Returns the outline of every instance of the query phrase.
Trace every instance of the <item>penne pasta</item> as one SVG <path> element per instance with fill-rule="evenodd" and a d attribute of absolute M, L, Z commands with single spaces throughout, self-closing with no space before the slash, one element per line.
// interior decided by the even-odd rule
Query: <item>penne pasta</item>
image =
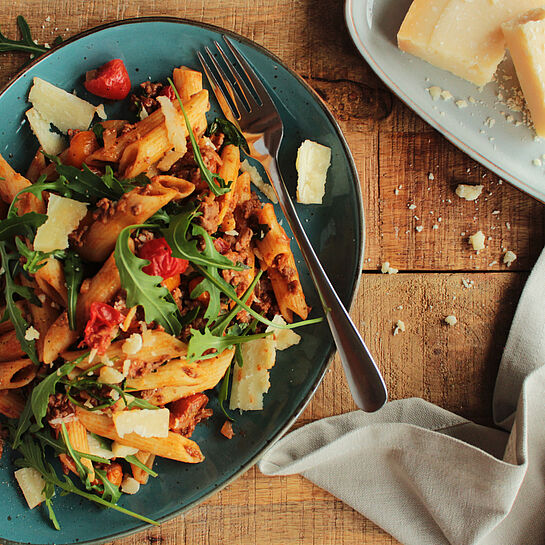
<path fill-rule="evenodd" d="M 47 295 L 52 300 L 59 305 L 65 308 L 67 304 L 67 291 L 64 273 L 62 265 L 60 261 L 54 258 L 49 258 L 44 265 L 35 273 L 34 277 L 37 284 L 41 291 Z"/>
<path fill-rule="evenodd" d="M 235 207 L 236 203 L 235 197 L 236 193 L 236 184 L 240 167 L 240 152 L 238 147 L 228 143 L 223 149 L 221 155 L 222 163 L 218 172 L 219 176 L 227 183 L 231 182 L 231 191 L 221 196 L 217 199 L 219 204 L 218 225 L 221 225 L 228 212 L 232 213 Z M 234 220 L 231 226 L 225 230 L 234 229 Z"/>
<path fill-rule="evenodd" d="M 0 390 L 0 413 L 9 418 L 18 419 L 23 411 L 25 404 L 25 400 L 19 393 L 12 389 Z"/>
<path fill-rule="evenodd" d="M 0 390 L 9 390 L 23 387 L 33 380 L 36 375 L 38 369 L 36 365 L 34 365 L 30 359 L 16 359 L 18 360 L 0 362 Z"/>
<path fill-rule="evenodd" d="M 67 312 L 65 311 L 60 314 L 47 331 L 44 338 L 42 352 L 43 350 L 43 360 L 45 364 L 52 364 L 59 355 L 60 353 L 64 351 L 78 339 L 78 333 L 69 329 Z"/>
<path fill-rule="evenodd" d="M 282 315 L 288 323 L 293 322 L 293 312 L 305 320 L 310 310 L 306 303 L 293 255 L 290 248 L 290 241 L 283 229 L 277 221 L 272 204 L 266 203 L 258 214 L 260 223 L 268 226 L 269 230 L 262 240 L 257 241 L 256 245 L 259 251 L 262 268 L 266 269 L 269 277 Z"/>
<path fill-rule="evenodd" d="M 97 262 L 102 261 L 113 251 L 118 236 L 122 229 L 130 225 L 143 223 L 156 212 L 172 200 L 178 198 L 180 194 L 177 189 L 166 187 L 159 182 L 153 182 L 147 186 L 134 189 L 124 195 L 118 202 L 112 215 L 107 216 L 92 223 L 82 238 L 79 248 L 81 256 L 88 260 Z"/>
<path fill-rule="evenodd" d="M 30 181 L 15 171 L 0 154 L 0 197 L 6 204 L 11 204 L 18 192 L 31 185 Z M 32 194 L 23 194 L 18 201 L 17 206 L 19 215 L 34 211 L 43 213 L 44 209 L 44 204 Z"/>
<path fill-rule="evenodd" d="M 134 479 L 142 485 L 146 484 L 149 479 L 149 473 L 132 463 L 130 464 Z M 138 460 L 151 469 L 153 465 L 155 459 L 155 455 L 147 452 L 138 451 L 135 455 Z"/>
<path fill-rule="evenodd" d="M 69 441 L 73 449 L 82 453 L 90 453 L 87 432 L 87 430 L 81 422 L 77 419 L 75 420 L 67 421 L 65 424 Z M 93 465 L 89 459 L 81 457 L 81 463 L 89 469 L 89 478 L 90 482 L 93 482 L 95 478 L 95 474 Z"/>
<path fill-rule="evenodd" d="M 133 447 L 146 452 L 159 456 L 188 463 L 198 463 L 205 460 L 198 445 L 193 441 L 179 434 L 173 432 L 169 432 L 167 437 L 143 437 L 133 433 L 126 434 L 122 439 L 117 433 L 112 418 L 92 412 L 76 407 L 76 413 L 79 419 L 88 431 L 97 435 L 116 441 L 122 445 Z"/>
<path fill-rule="evenodd" d="M 0 336 L 0 362 L 9 361 L 15 358 L 23 357 L 25 353 L 22 349 L 20 344 L 16 336 L 16 332 L 14 330 L 6 333 Z"/>
<path fill-rule="evenodd" d="M 234 349 L 225 350 L 216 357 L 195 362 L 189 362 L 184 358 L 178 358 L 170 361 L 161 367 L 155 372 L 139 377 L 127 379 L 126 384 L 128 388 L 135 390 L 143 390 L 176 388 L 176 392 L 168 391 L 169 397 L 175 395 L 179 398 L 212 388 L 220 381 L 231 362 L 234 354 Z M 147 400 L 156 405 L 167 403 L 172 400 L 162 401 L 166 398 L 157 392 Z"/>

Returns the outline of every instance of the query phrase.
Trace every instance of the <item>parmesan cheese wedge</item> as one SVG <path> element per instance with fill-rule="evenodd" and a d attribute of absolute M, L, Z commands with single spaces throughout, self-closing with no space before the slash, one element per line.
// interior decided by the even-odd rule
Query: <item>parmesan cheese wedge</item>
<path fill-rule="evenodd" d="M 165 408 L 161 409 L 140 409 L 119 411 L 113 414 L 113 421 L 118 435 L 122 438 L 127 434 L 134 433 L 143 437 L 167 437 L 169 429 L 169 410 Z"/>
<path fill-rule="evenodd" d="M 39 78 L 35 77 L 28 98 L 38 112 L 47 122 L 51 123 L 65 134 L 70 129 L 85 130 L 89 127 L 97 109 L 102 113 L 100 106 L 96 107 L 84 100 Z"/>
<path fill-rule="evenodd" d="M 481 87 L 491 81 L 497 68 L 505 53 L 505 41 L 501 28 L 502 23 L 508 21 L 530 9 L 541 7 L 543 0 L 452 0 L 414 0 L 402 24 L 397 36 L 400 49 L 417 56 L 438 67 L 449 71 Z"/>
<path fill-rule="evenodd" d="M 297 194 L 297 201 L 306 204 L 321 204 L 325 193 L 325 188 L 327 172 L 331 162 L 331 149 L 315 142 L 306 139 L 299 148 L 296 161 L 296 168 L 298 173 Z"/>
<path fill-rule="evenodd" d="M 69 198 L 61 197 L 54 194 L 50 194 L 47 210 L 48 219 L 38 229 L 34 241 L 34 250 L 48 252 L 59 249 L 64 249 L 68 247 L 68 235 L 77 228 L 80 222 L 87 213 L 87 205 Z"/>
<path fill-rule="evenodd" d="M 66 145 L 64 140 L 61 135 L 50 130 L 50 122 L 43 118 L 35 108 L 32 108 L 26 111 L 26 116 L 29 122 L 32 131 L 38 140 L 42 148 L 47 154 L 58 155 L 65 149 Z"/>
<path fill-rule="evenodd" d="M 502 25 L 502 29 L 510 52 L 525 99 L 528 105 L 537 135 L 545 138 L 545 8 L 539 8 L 526 13 L 517 18 Z"/>
<path fill-rule="evenodd" d="M 46 483 L 41 474 L 36 469 L 27 467 L 15 470 L 14 475 L 21 489 L 30 509 L 32 509 L 44 501 L 45 501 L 45 496 L 43 492 Z"/>
<path fill-rule="evenodd" d="M 257 339 L 242 344 L 241 349 L 244 363 L 243 367 L 234 366 L 231 396 L 230 397 L 230 409 L 253 410 L 259 410 L 263 409 L 263 396 L 268 390 L 270 386 L 268 370 L 274 366 L 275 360 L 275 340 L 269 337 Z"/>

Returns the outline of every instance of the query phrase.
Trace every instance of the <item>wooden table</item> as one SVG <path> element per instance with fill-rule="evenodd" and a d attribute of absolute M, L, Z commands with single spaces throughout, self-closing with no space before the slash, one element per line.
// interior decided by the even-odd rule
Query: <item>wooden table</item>
<path fill-rule="evenodd" d="M 464 155 L 416 116 L 386 89 L 356 52 L 344 26 L 342 0 L 101 0 L 7 0 L 0 3 L 1 30 L 13 37 L 16 15 L 24 14 L 39 42 L 51 42 L 57 34 L 67 36 L 102 23 L 135 16 L 168 15 L 208 22 L 236 31 L 268 48 L 296 71 L 324 98 L 339 122 L 350 144 L 360 176 L 366 217 L 367 242 L 361 285 L 352 313 L 384 375 L 392 400 L 416 395 L 485 425 L 491 423 L 491 400 L 496 372 L 517 302 L 527 276 L 545 241 L 544 206 L 509 185 Z M 117 545 L 141 544 L 170 544 L 297 545 L 301 544 L 380 545 L 398 543 L 377 526 L 335 498 L 300 477 L 267 478 L 254 468 L 207 502 L 158 528 L 113 543 Z M 355 409 L 337 359 L 296 426 Z M 477 202 L 462 201 L 453 193 L 458 183 L 484 184 L 484 192 Z M 0 86 L 23 64 L 20 55 L 0 55 Z M 487 235 L 486 249 L 477 255 L 468 245 L 467 236 L 480 229 Z M 513 250 L 519 257 L 509 269 L 501 263 L 504 249 Z M 400 270 L 398 275 L 379 274 L 384 260 Z M 393 336 L 394 324 L 399 318 L 405 322 L 407 331 Z M 457 316 L 458 324 L 451 328 L 442 321 L 449 313 Z M 463 280 L 474 282 L 470 288 L 464 287 Z"/>

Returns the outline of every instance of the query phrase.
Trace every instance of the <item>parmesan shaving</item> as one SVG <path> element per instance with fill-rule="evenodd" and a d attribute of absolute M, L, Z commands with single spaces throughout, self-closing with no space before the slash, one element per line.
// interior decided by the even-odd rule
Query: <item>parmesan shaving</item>
<path fill-rule="evenodd" d="M 298 173 L 297 192 L 297 202 L 307 204 L 321 204 L 325 193 L 327 171 L 331 163 L 331 149 L 315 142 L 306 139 L 301 145 L 298 150 L 296 162 L 296 168 Z"/>
<path fill-rule="evenodd" d="M 250 176 L 251 183 L 260 191 L 272 202 L 276 204 L 278 201 L 274 190 L 271 185 L 265 182 L 260 175 L 258 170 L 253 166 L 246 159 L 241 163 L 240 170 L 243 172 L 247 172 Z"/>
<path fill-rule="evenodd" d="M 127 434 L 134 433 L 143 437 L 167 437 L 169 429 L 169 417 L 170 413 L 167 408 L 153 410 L 149 409 L 124 410 L 113 414 L 114 425 L 119 436 L 122 438 Z"/>
<path fill-rule="evenodd" d="M 185 128 L 181 123 L 177 111 L 169 98 L 165 96 L 158 96 L 157 99 L 161 106 L 161 111 L 164 116 L 168 138 L 175 151 L 183 155 L 187 152 L 186 132 Z"/>
<path fill-rule="evenodd" d="M 32 509 L 44 501 L 45 501 L 45 496 L 43 492 L 46 483 L 41 474 L 36 469 L 28 467 L 15 470 L 14 475 L 21 489 L 30 509 Z"/>
<path fill-rule="evenodd" d="M 65 141 L 61 135 L 50 130 L 50 122 L 43 118 L 35 108 L 32 108 L 26 111 L 26 116 L 29 122 L 32 131 L 38 140 L 40 145 L 46 154 L 59 155 L 66 147 Z"/>

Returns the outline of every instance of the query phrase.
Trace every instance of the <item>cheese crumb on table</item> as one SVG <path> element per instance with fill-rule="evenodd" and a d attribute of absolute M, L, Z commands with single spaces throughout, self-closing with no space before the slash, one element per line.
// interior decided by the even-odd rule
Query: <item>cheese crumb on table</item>
<path fill-rule="evenodd" d="M 387 261 L 382 263 L 381 269 L 381 273 L 384 274 L 396 274 L 398 273 L 398 269 L 391 267 L 390 263 Z"/>
<path fill-rule="evenodd" d="M 457 196 L 464 199 L 469 201 L 473 201 L 477 199 L 481 195 L 484 185 L 471 185 L 459 184 L 455 191 Z"/>
<path fill-rule="evenodd" d="M 537 136 L 545 136 L 545 87 L 543 78 L 545 67 L 545 10 L 541 7 L 522 14 L 518 17 L 503 24 L 501 29 L 506 40 L 525 99 L 530 111 Z M 541 161 L 534 158 L 533 164 L 540 167 Z"/>
<path fill-rule="evenodd" d="M 400 332 L 405 332 L 406 328 L 405 323 L 401 320 L 397 320 L 393 333 L 394 336 L 398 334 Z"/>
<path fill-rule="evenodd" d="M 453 315 L 449 315 L 444 318 L 444 322 L 448 324 L 450 326 L 454 326 L 457 322 L 457 318 Z"/>
<path fill-rule="evenodd" d="M 482 250 L 485 248 L 485 236 L 483 232 L 479 230 L 474 234 L 469 237 L 469 243 L 472 245 L 473 249 L 477 251 Z"/>
<path fill-rule="evenodd" d="M 505 252 L 503 259 L 503 263 L 507 265 L 507 267 L 510 267 L 513 262 L 517 259 L 517 257 L 515 253 L 509 250 Z"/>
<path fill-rule="evenodd" d="M 327 172 L 331 162 L 331 149 L 315 142 L 306 139 L 301 145 L 298 150 L 296 162 L 296 168 L 298 173 L 297 192 L 297 201 L 304 204 L 321 204 L 325 193 L 325 189 Z"/>

